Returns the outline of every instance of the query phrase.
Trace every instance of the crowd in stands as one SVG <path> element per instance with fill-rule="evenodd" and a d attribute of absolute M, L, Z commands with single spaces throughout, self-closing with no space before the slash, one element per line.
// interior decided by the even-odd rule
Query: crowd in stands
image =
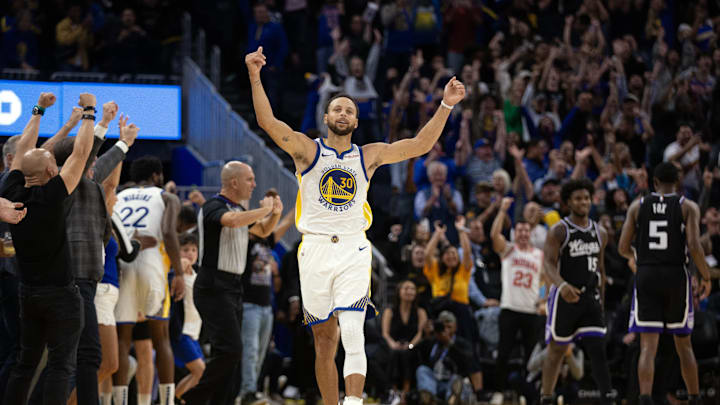
<path fill-rule="evenodd" d="M 355 143 L 392 142 L 414 136 L 440 104 L 443 85 L 454 75 L 464 82 L 468 97 L 454 109 L 441 139 L 426 156 L 376 170 L 369 194 L 375 222 L 367 234 L 375 247 L 374 277 L 390 283 L 374 283 L 372 298 L 388 297 L 380 319 L 366 323 L 367 394 L 388 403 L 430 403 L 447 399 L 459 381 L 464 393 L 497 389 L 493 376 L 498 347 L 498 317 L 502 288 L 501 263 L 490 235 L 504 197 L 513 197 L 500 232 L 513 241 L 512 225 L 522 218 L 530 223 L 530 244 L 542 249 L 547 231 L 567 213 L 559 190 L 568 179 L 591 178 L 595 187 L 591 216 L 607 230 L 605 315 L 608 326 L 607 348 L 615 387 L 630 404 L 636 399 L 638 337 L 627 333 L 633 278 L 625 259 L 616 251 L 619 234 L 631 201 L 652 191 L 652 167 L 665 160 L 682 169 L 682 194 L 700 203 L 703 246 L 712 268 L 720 258 L 720 90 L 720 50 L 716 42 L 720 8 L 715 1 L 640 0 L 512 1 L 440 0 L 340 1 L 273 0 L 259 3 L 239 2 L 247 23 L 247 51 L 263 46 L 268 60 L 262 76 L 279 117 L 297 117 L 285 104 L 287 72 L 306 71 L 306 108 L 296 127 L 320 137 L 326 101 L 338 90 L 358 100 L 360 125 L 353 138 Z M 60 8 L 60 2 L 13 1 L 2 19 L 2 66 L 28 69 L 48 63 L 64 70 L 143 71 L 134 53 L 153 54 L 176 34 L 173 4 L 147 0 L 130 9 L 91 0 L 77 7 Z M 242 341 L 247 352 L 242 371 L 234 380 L 242 400 L 252 404 L 263 390 L 275 397 L 318 399 L 313 373 L 312 336 L 302 322 L 296 243 L 287 251 L 277 243 L 292 225 L 292 209 L 266 239 L 251 237 L 244 277 L 246 321 Z M 704 360 L 718 358 L 720 297 L 716 281 L 713 295 L 696 305 L 694 341 L 702 377 Z M 512 354 L 505 387 L 536 403 L 544 346 L 539 340 L 531 351 L 519 348 Z M 178 225 L 185 278 L 194 276 L 197 212 L 206 200 L 196 191 L 181 203 Z M 593 386 L 584 377 L 584 352 L 570 344 L 557 390 L 571 403 Z M 660 339 L 664 384 L 656 384 L 663 398 L 682 386 L 672 346 Z M 173 345 L 188 336 L 203 343 L 205 338 L 196 326 L 186 329 L 192 307 L 174 304 L 170 332 Z M 199 381 L 205 367 L 203 362 L 176 365 L 189 371 L 176 373 L 177 394 Z M 381 255 L 390 271 L 379 274 Z M 545 316 L 542 298 L 537 304 L 538 316 Z M 701 378 L 704 389 L 717 382 Z M 134 354 L 140 362 L 141 350 L 136 341 Z"/>
<path fill-rule="evenodd" d="M 288 93 L 297 92 L 297 85 L 285 86 L 274 76 L 263 77 L 265 85 L 279 88 L 268 93 L 278 113 L 310 135 L 323 136 L 322 118 L 328 98 L 340 91 L 358 100 L 360 125 L 352 140 L 359 144 L 382 141 L 391 142 L 413 136 L 439 107 L 444 83 L 453 75 L 464 81 L 469 95 L 453 112 L 441 139 L 427 156 L 377 170 L 369 193 L 375 221 L 368 234 L 391 268 L 389 295 L 393 304 L 385 310 L 375 343 L 368 332 L 370 362 L 391 373 L 391 385 L 369 375 L 369 389 L 406 391 L 423 387 L 422 352 L 407 356 L 424 338 L 443 338 L 428 332 L 440 319 L 441 310 L 450 310 L 458 322 L 452 332 L 469 341 L 483 372 L 491 374 L 497 347 L 497 308 L 501 294 L 500 259 L 493 250 L 489 232 L 503 197 L 514 197 L 502 232 L 511 240 L 511 225 L 522 218 L 532 223 L 531 243 L 542 249 L 547 230 L 567 213 L 559 189 L 568 179 L 588 177 L 594 184 L 592 217 L 608 230 L 606 319 L 609 327 L 607 346 L 616 388 L 630 401 L 634 387 L 633 355 L 638 351 L 638 337 L 626 332 L 634 277 L 616 248 L 629 203 L 652 191 L 652 168 L 666 160 L 682 169 L 681 193 L 701 204 L 703 241 L 712 267 L 717 267 L 720 212 L 720 148 L 717 76 L 720 72 L 720 50 L 717 46 L 718 5 L 711 1 L 625 0 L 532 1 L 394 0 L 390 1 L 270 1 L 246 4 L 254 25 L 249 26 L 247 53 L 262 45 L 270 67 L 294 79 L 304 70 L 307 87 L 299 93 L 306 99 L 304 116 L 289 110 Z M 720 310 L 716 284 L 713 296 L 699 306 L 699 339 L 718 357 L 717 321 Z M 521 364 L 513 389 L 531 398 L 526 382 L 536 384 L 543 351 L 540 344 L 528 364 Z M 580 350 L 570 347 L 567 359 L 571 371 L 561 379 L 566 399 L 577 395 L 583 360 Z M 450 273 L 442 262 L 457 263 L 468 248 L 472 253 L 472 268 Z M 466 217 L 470 246 L 462 246 L 454 225 L 458 215 Z M 457 361 L 455 372 L 472 380 L 476 365 Z M 288 302 L 276 302 L 283 320 Z M 493 380 L 485 378 L 486 389 L 493 390 Z M 544 302 L 538 302 L 538 313 L 544 316 Z M 677 375 L 665 387 L 674 389 Z M 281 278 L 289 267 L 280 265 Z M 377 350 L 391 355 L 372 355 Z"/>
<path fill-rule="evenodd" d="M 84 0 L 39 1 L 35 0 L 9 0 L 0 5 L 0 41 L 2 52 L 0 56 L 0 68 L 20 69 L 30 71 L 106 72 L 115 74 L 158 73 L 167 74 L 178 71 L 176 58 L 181 38 L 181 19 L 185 3 L 165 0 L 132 1 Z"/>

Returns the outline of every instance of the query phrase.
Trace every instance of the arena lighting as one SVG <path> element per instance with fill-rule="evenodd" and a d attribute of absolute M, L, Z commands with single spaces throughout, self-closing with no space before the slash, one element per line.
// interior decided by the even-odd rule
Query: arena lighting
<path fill-rule="evenodd" d="M 40 136 L 49 137 L 59 130 L 70 115 L 72 107 L 76 106 L 79 94 L 83 92 L 88 92 L 96 95 L 98 104 L 97 120 L 100 120 L 102 103 L 113 100 L 118 103 L 120 113 L 130 116 L 130 122 L 135 123 L 140 129 L 139 139 L 164 140 L 181 140 L 181 86 L 169 85 L 120 84 L 73 82 L 48 82 L 0 80 L 0 135 L 13 135 L 21 133 L 34 106 L 41 92 L 53 92 L 58 99 L 55 105 L 47 110 L 40 124 Z M 117 122 L 112 122 L 106 137 L 118 138 Z M 77 132 L 77 127 L 70 133 L 74 136 Z"/>

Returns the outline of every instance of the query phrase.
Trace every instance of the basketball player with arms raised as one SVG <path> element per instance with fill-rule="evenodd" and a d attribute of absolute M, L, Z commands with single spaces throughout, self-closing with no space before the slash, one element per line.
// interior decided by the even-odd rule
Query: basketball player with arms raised
<path fill-rule="evenodd" d="M 590 360 L 594 379 L 601 396 L 600 403 L 609 404 L 612 400 L 611 383 L 605 348 L 606 329 L 603 310 L 605 277 L 604 252 L 607 240 L 607 232 L 597 223 L 589 218 L 594 190 L 593 183 L 586 179 L 568 181 L 561 189 L 561 197 L 572 213 L 554 225 L 548 233 L 544 248 L 544 272 L 553 285 L 550 290 L 547 306 L 546 340 L 549 345 L 542 372 L 542 405 L 554 403 L 553 394 L 568 343 L 579 340 Z"/>
<path fill-rule="evenodd" d="M 354 100 L 344 95 L 336 95 L 329 101 L 324 119 L 328 127 L 327 137 L 314 141 L 275 118 L 260 79 L 260 71 L 266 62 L 261 47 L 246 56 L 252 90 L 253 102 L 258 123 L 282 149 L 291 155 L 295 164 L 299 187 L 296 210 L 296 226 L 303 235 L 303 241 L 298 252 L 300 278 L 305 320 L 312 327 L 316 357 L 315 368 L 317 381 L 325 405 L 338 405 L 338 377 L 334 362 L 338 341 L 338 327 L 346 354 L 343 373 L 345 379 L 346 393 L 344 404 L 361 404 L 367 364 L 364 348 L 363 326 L 370 293 L 371 247 L 364 234 L 372 223 L 372 212 L 366 200 L 370 179 L 378 167 L 420 156 L 428 152 L 440 136 L 453 106 L 465 97 L 465 87 L 453 77 L 445 87 L 442 103 L 432 118 L 414 138 L 391 143 L 373 143 L 360 147 L 351 143 L 351 135 L 358 125 L 358 107 Z"/>
<path fill-rule="evenodd" d="M 630 332 L 640 333 L 641 350 L 638 365 L 638 374 L 641 405 L 649 405 L 653 403 L 651 398 L 655 358 L 660 333 L 673 334 L 683 376 L 689 396 L 689 404 L 696 405 L 699 400 L 698 370 L 690 339 L 694 321 L 692 286 L 686 266 L 688 251 L 699 271 L 701 292 L 703 300 L 710 293 L 711 287 L 709 271 L 700 242 L 699 224 L 700 212 L 697 204 L 675 193 L 679 170 L 671 163 L 666 162 L 658 165 L 654 172 L 654 184 L 656 192 L 635 201 L 630 205 L 619 243 L 619 252 L 630 261 L 630 267 L 636 274 L 636 279 L 630 317 Z M 631 245 L 635 238 L 637 257 L 633 253 Z"/>

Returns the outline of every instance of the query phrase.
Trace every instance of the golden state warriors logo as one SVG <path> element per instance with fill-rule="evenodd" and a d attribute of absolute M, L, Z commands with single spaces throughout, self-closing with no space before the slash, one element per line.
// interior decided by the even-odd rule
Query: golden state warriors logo
<path fill-rule="evenodd" d="M 357 188 L 355 177 L 351 172 L 340 168 L 332 168 L 324 173 L 320 181 L 320 191 L 321 197 L 324 203 L 337 207 L 345 206 L 352 202 L 355 196 Z"/>

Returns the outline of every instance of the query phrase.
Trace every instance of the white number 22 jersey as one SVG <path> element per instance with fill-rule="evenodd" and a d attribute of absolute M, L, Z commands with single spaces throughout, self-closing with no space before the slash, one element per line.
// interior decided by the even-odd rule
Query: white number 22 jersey
<path fill-rule="evenodd" d="M 130 237 L 136 231 L 141 235 L 154 237 L 159 243 L 163 240 L 162 231 L 162 221 L 165 209 L 165 205 L 162 197 L 163 189 L 154 186 L 150 187 L 135 187 L 126 189 L 117 194 L 118 200 L 115 205 L 114 210 L 120 217 Z"/>

